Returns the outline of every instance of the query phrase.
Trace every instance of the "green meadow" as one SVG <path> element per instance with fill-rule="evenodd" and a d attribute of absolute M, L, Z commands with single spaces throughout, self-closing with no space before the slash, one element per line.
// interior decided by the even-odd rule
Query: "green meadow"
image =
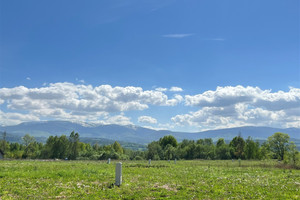
<path fill-rule="evenodd" d="M 0 199 L 118 199 L 162 199 L 166 198 L 173 199 L 300 199 L 300 170 L 285 168 L 275 161 L 242 161 L 240 166 L 238 161 L 222 161 L 218 160 L 210 161 L 197 160 L 189 161 L 178 160 L 176 164 L 172 161 L 152 161 L 150 166 L 147 161 L 122 161 L 123 173 L 123 183 L 120 187 L 114 186 L 115 178 L 115 167 L 117 161 L 113 161 L 109 164 L 102 161 L 59 161 L 25 160 L 4 160 L 0 162 Z"/>

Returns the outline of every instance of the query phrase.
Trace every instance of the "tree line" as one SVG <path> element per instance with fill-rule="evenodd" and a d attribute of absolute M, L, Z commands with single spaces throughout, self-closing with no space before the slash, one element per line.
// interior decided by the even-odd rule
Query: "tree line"
<path fill-rule="evenodd" d="M 300 156 L 295 144 L 291 142 L 288 134 L 282 133 L 276 133 L 269 137 L 267 141 L 261 144 L 249 137 L 245 140 L 241 135 L 235 137 L 227 144 L 223 138 L 218 139 L 215 144 L 211 138 L 195 140 L 185 140 L 178 142 L 175 137 L 170 135 L 162 137 L 158 141 L 154 141 L 148 144 L 146 151 L 136 151 L 129 149 L 123 148 L 117 141 L 110 145 L 101 145 L 96 144 L 92 145 L 88 143 L 80 142 L 79 134 L 73 131 L 68 137 L 66 135 L 56 136 L 50 136 L 47 140 L 45 144 L 36 141 L 34 137 L 27 134 L 22 138 L 22 144 L 6 142 L 6 132 L 3 133 L 3 138 L 0 142 L 0 149 L 4 154 L 5 158 L 20 159 L 64 159 L 73 160 L 78 159 L 85 160 L 105 160 L 109 158 L 113 159 L 130 160 L 140 160 L 145 159 L 160 160 L 183 159 L 189 160 L 192 159 L 218 159 L 222 160 L 233 159 L 246 159 L 251 160 L 274 159 L 282 160 L 287 163 L 291 163 L 295 165 L 299 162 Z"/>
<path fill-rule="evenodd" d="M 222 160 L 235 159 L 260 160 L 265 159 L 274 159 L 283 160 L 286 162 L 290 162 L 294 164 L 299 160 L 299 153 L 295 144 L 291 142 L 288 134 L 280 133 L 279 132 L 269 137 L 267 141 L 261 144 L 257 141 L 254 141 L 250 136 L 245 140 L 240 135 L 235 137 L 227 144 L 223 138 L 218 139 L 214 145 L 212 138 L 200 139 L 196 141 L 192 140 L 183 140 L 179 144 L 173 136 L 166 136 L 157 141 L 152 142 L 148 145 L 148 149 L 146 153 L 146 158 L 151 159 L 158 160 L 181 159 L 218 159 Z"/>

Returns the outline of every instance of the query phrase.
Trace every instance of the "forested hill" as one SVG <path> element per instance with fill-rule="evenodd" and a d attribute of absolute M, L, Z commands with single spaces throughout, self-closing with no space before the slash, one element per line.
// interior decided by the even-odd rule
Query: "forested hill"
<path fill-rule="evenodd" d="M 225 129 L 213 130 L 195 133 L 175 132 L 164 130 L 159 131 L 131 125 L 127 126 L 113 125 L 102 125 L 82 124 L 63 121 L 45 121 L 43 122 L 28 122 L 13 126 L 0 127 L 0 132 L 6 131 L 9 136 L 24 136 L 25 134 L 29 134 L 35 137 L 48 137 L 51 135 L 68 135 L 73 131 L 78 132 L 82 138 L 102 138 L 117 141 L 131 142 L 133 143 L 146 144 L 156 140 L 166 135 L 173 135 L 179 141 L 184 140 L 182 139 L 197 140 L 203 138 L 211 138 L 215 141 L 219 138 L 223 138 L 226 140 L 230 140 L 234 137 L 240 134 L 244 138 L 250 136 L 254 139 L 264 140 L 276 132 L 288 133 L 291 138 L 300 139 L 300 128 L 292 128 L 284 129 L 265 127 L 242 127 Z"/>

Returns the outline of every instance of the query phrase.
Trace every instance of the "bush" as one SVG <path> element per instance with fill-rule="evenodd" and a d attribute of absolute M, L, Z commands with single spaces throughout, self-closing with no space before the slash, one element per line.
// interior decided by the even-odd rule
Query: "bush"
<path fill-rule="evenodd" d="M 93 160 L 97 160 L 101 157 L 99 156 L 101 155 L 95 154 L 89 157 L 91 158 L 89 159 Z"/>
<path fill-rule="evenodd" d="M 140 156 L 137 156 L 133 159 L 136 160 L 142 160 L 144 159 Z"/>

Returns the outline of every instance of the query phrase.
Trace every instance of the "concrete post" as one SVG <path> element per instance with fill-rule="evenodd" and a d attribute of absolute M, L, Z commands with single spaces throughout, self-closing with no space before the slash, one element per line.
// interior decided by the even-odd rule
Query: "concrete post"
<path fill-rule="evenodd" d="M 176 164 L 177 160 L 175 157 L 174 163 Z"/>
<path fill-rule="evenodd" d="M 111 160 L 112 159 L 108 158 L 107 164 L 110 164 Z"/>
<path fill-rule="evenodd" d="M 151 159 L 149 159 L 148 164 L 151 165 Z"/>
<path fill-rule="evenodd" d="M 115 185 L 117 186 L 121 186 L 122 182 L 122 163 L 120 162 L 118 163 L 116 163 L 115 179 Z"/>

